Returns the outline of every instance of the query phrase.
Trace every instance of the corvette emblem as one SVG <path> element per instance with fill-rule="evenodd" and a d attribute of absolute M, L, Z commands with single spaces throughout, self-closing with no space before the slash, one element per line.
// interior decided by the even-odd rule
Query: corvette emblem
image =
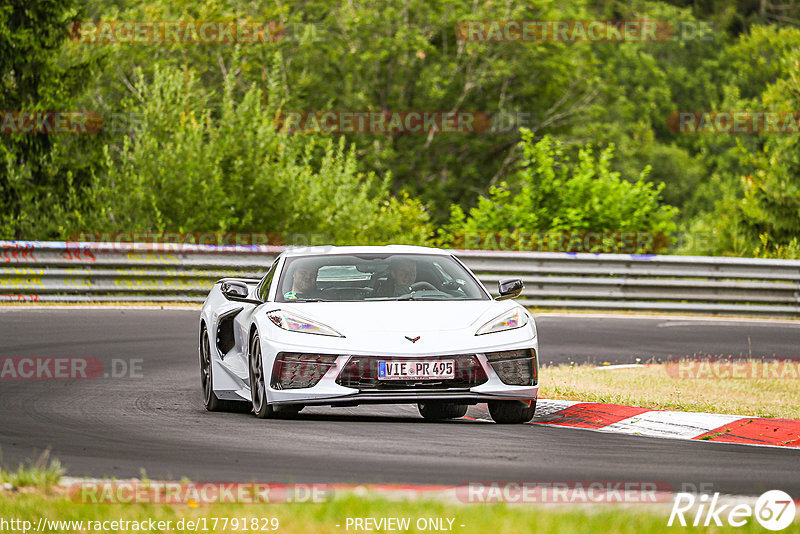
<path fill-rule="evenodd" d="M 417 336 L 413 338 L 408 336 L 404 336 L 406 339 L 413 343 L 414 343 L 419 340 L 421 336 Z"/>

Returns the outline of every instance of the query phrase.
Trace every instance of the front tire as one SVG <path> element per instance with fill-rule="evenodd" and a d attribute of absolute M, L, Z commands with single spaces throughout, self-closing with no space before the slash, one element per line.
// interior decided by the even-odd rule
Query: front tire
<path fill-rule="evenodd" d="M 423 403 L 418 403 L 419 414 L 426 420 L 437 420 L 456 419 L 462 417 L 466 414 L 468 406 L 464 404 L 460 404 L 444 402 L 427 402 Z"/>
<path fill-rule="evenodd" d="M 249 355 L 249 373 L 251 396 L 254 415 L 262 420 L 273 416 L 274 410 L 272 406 L 268 404 L 266 393 L 266 385 L 264 377 L 262 356 L 259 336 L 256 333 L 251 339 Z"/>
<path fill-rule="evenodd" d="M 490 415 L 495 422 L 501 424 L 517 424 L 529 422 L 534 417 L 536 406 L 536 399 L 529 401 L 519 401 L 515 400 L 509 401 L 492 401 L 488 402 L 488 407 Z"/>
<path fill-rule="evenodd" d="M 239 412 L 248 411 L 248 406 L 246 402 L 240 402 L 228 400 L 222 400 L 217 397 L 213 389 L 213 366 L 211 360 L 211 348 L 207 330 L 204 324 L 201 331 L 200 354 L 200 366 L 201 382 L 204 398 L 204 404 L 207 411 L 216 412 Z"/>

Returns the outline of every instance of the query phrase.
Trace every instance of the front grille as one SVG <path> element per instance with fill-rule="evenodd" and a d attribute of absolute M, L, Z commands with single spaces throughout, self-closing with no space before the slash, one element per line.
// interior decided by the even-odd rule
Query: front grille
<path fill-rule="evenodd" d="M 517 350 L 485 353 L 486 356 L 493 369 L 503 383 L 509 385 L 535 385 L 537 378 L 537 367 L 536 354 L 534 349 L 525 349 L 521 350 Z"/>
<path fill-rule="evenodd" d="M 439 355 L 435 357 L 405 358 L 403 360 L 416 359 L 421 359 L 433 361 L 448 360 L 454 360 L 454 379 L 426 380 L 379 380 L 378 375 L 379 362 L 401 361 L 400 358 L 369 356 L 352 356 L 336 379 L 336 384 L 361 390 L 391 391 L 401 389 L 467 389 L 481 384 L 489 380 L 475 355 Z"/>
<path fill-rule="evenodd" d="M 335 362 L 337 356 L 303 353 L 279 353 L 276 357 L 273 367 L 271 382 L 271 387 L 278 390 L 308 388 L 315 386 Z"/>

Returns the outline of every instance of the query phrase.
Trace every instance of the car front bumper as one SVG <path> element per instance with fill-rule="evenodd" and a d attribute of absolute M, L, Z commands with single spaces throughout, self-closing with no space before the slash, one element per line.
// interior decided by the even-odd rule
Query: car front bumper
<path fill-rule="evenodd" d="M 475 353 L 468 356 L 474 356 L 481 368 L 483 375 L 479 384 L 469 387 L 450 387 L 439 385 L 434 381 L 420 381 L 415 385 L 406 386 L 389 383 L 384 386 L 370 387 L 347 387 L 336 382 L 352 358 L 364 358 L 364 355 L 338 355 L 334 365 L 330 366 L 316 385 L 311 387 L 294 389 L 276 389 L 268 384 L 268 397 L 270 404 L 279 405 L 299 404 L 308 405 L 340 405 L 414 403 L 430 401 L 445 401 L 469 404 L 499 400 L 536 400 L 538 393 L 538 382 L 531 385 L 510 385 L 503 382 L 495 371 L 483 353 Z M 442 359 L 453 358 L 451 354 L 420 356 L 405 356 L 409 359 Z M 273 353 L 272 357 L 265 356 L 264 368 L 271 370 L 276 357 Z M 377 359 L 388 357 L 368 356 Z"/>

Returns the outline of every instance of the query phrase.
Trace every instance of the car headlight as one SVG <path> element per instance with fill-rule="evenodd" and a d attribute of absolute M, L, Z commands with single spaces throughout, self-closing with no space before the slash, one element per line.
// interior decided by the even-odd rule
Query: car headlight
<path fill-rule="evenodd" d="M 301 316 L 297 314 L 280 310 L 276 310 L 266 314 L 268 319 L 274 324 L 280 328 L 288 331 L 305 333 L 338 337 L 345 337 L 333 328 L 321 323 Z"/>
<path fill-rule="evenodd" d="M 479 335 L 504 331 L 520 328 L 524 326 L 528 323 L 528 318 L 526 313 L 519 309 L 512 309 L 489 321 L 479 328 L 475 334 L 476 336 Z"/>

